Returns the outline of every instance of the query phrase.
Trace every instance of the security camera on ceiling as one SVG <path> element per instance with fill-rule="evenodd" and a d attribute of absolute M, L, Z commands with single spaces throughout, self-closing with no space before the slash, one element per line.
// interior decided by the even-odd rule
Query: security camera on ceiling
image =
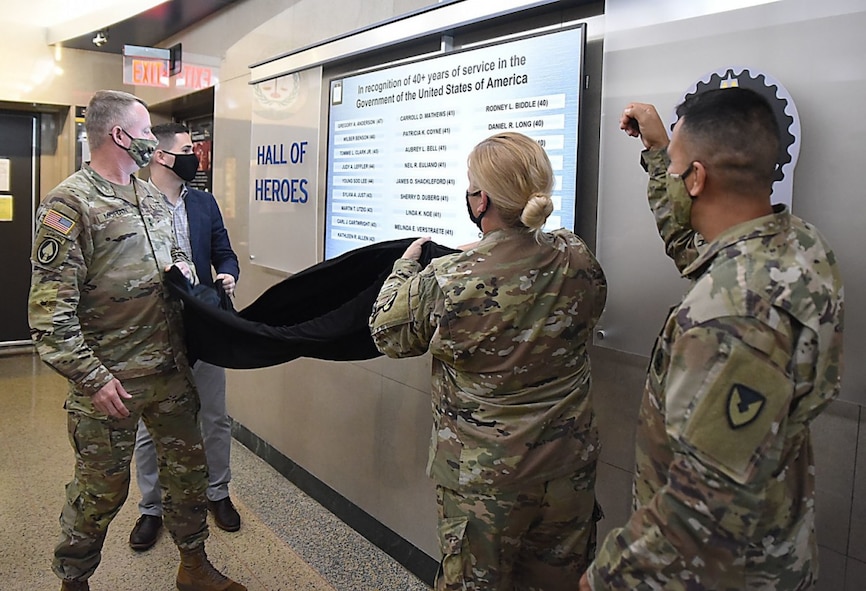
<path fill-rule="evenodd" d="M 108 42 L 108 37 L 106 32 L 100 29 L 95 35 L 92 40 L 93 44 L 98 47 L 102 47 L 104 45 Z"/>

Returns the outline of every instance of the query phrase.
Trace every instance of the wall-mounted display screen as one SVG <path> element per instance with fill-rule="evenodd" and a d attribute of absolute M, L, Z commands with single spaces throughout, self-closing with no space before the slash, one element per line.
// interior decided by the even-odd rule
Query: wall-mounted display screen
<path fill-rule="evenodd" d="M 325 233 L 325 259 L 371 243 L 414 236 L 430 236 L 438 243 L 454 247 L 478 240 L 478 230 L 468 218 L 465 200 L 467 155 L 478 142 L 500 131 L 519 131 L 538 141 L 548 153 L 557 179 L 553 195 L 555 209 L 545 227 L 574 229 L 579 119 L 586 26 L 576 26 L 469 48 L 435 57 L 330 80 Z"/>

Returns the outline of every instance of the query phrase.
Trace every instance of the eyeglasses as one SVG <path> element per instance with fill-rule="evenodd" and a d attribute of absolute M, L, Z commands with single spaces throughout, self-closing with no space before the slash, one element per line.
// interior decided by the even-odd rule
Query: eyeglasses
<path fill-rule="evenodd" d="M 482 192 L 482 190 L 478 190 L 473 192 L 471 192 L 467 190 L 466 193 L 466 197 L 472 197 L 480 195 Z"/>

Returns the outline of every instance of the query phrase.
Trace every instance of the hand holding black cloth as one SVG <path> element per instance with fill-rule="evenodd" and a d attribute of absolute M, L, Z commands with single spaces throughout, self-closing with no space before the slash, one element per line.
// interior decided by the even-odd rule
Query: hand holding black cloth
<path fill-rule="evenodd" d="M 230 301 L 213 288 L 191 285 L 174 266 L 167 273 L 167 284 L 172 295 L 182 300 L 188 353 L 191 363 L 199 359 L 218 366 L 236 369 L 248 369 L 272 366 L 302 357 L 339 361 L 372 359 L 380 355 L 370 336 L 368 321 L 375 300 L 394 263 L 415 239 L 410 238 L 377 243 L 350 251 L 336 258 L 310 267 L 272 286 L 250 305 L 239 312 L 233 310 Z M 419 263 L 424 267 L 434 258 L 459 251 L 428 241 L 424 246 Z"/>

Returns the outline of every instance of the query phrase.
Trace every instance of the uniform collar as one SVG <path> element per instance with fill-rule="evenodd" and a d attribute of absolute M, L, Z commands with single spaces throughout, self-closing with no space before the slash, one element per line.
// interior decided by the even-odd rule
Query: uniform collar
<path fill-rule="evenodd" d="M 683 270 L 682 275 L 686 277 L 693 278 L 701 274 L 718 253 L 738 243 L 757 238 L 774 235 L 787 229 L 790 225 L 790 213 L 784 204 L 774 204 L 773 213 L 738 224 L 729 228 L 718 236 L 715 240 L 704 247 L 697 259 Z"/>
<path fill-rule="evenodd" d="M 504 227 L 488 231 L 487 233 L 482 236 L 480 243 L 495 243 L 512 237 L 522 235 L 520 234 L 529 235 L 524 228 L 512 228 Z"/>
<path fill-rule="evenodd" d="M 81 169 L 81 171 L 88 179 L 102 196 L 111 197 L 115 197 L 126 201 L 115 189 L 116 185 L 103 177 L 91 167 L 89 163 L 83 163 Z M 139 191 L 143 185 L 135 175 L 130 175 L 130 180 L 137 199 L 140 199 Z M 148 193 L 146 190 L 142 193 Z M 137 205 L 135 202 L 133 205 Z"/>
<path fill-rule="evenodd" d="M 115 195 L 114 183 L 112 183 L 103 177 L 91 167 L 89 163 L 83 163 L 81 170 L 87 176 L 90 181 L 103 196 L 111 196 Z M 135 181 L 134 176 L 130 175 L 131 183 Z"/>

